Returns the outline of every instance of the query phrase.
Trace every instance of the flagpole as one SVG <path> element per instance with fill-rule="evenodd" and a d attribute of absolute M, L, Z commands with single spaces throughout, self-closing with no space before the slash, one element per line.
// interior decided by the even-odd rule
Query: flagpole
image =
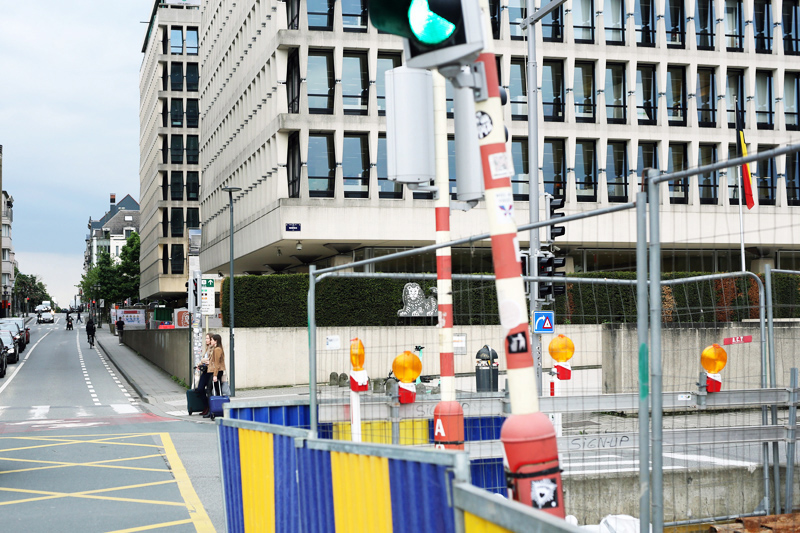
<path fill-rule="evenodd" d="M 741 271 L 746 271 L 745 260 L 744 228 L 743 223 L 743 210 L 742 206 L 743 198 L 743 190 L 742 171 L 741 167 L 737 167 L 738 187 L 738 197 L 740 234 L 741 260 Z"/>

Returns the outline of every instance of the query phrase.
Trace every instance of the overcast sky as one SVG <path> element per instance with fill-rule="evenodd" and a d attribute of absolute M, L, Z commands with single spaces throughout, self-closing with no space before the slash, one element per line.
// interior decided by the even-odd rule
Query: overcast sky
<path fill-rule="evenodd" d="M 116 0 L 103 2 L 84 0 L 41 0 L 36 2 L 0 0 L 0 143 L 3 147 L 3 188 L 14 198 L 13 243 L 20 272 L 39 275 L 56 301 L 64 306 L 74 298 L 81 275 L 88 220 L 101 218 L 109 208 L 109 193 L 116 193 L 118 200 L 129 194 L 139 202 L 139 100 L 138 79 L 143 39 L 154 0 Z"/>

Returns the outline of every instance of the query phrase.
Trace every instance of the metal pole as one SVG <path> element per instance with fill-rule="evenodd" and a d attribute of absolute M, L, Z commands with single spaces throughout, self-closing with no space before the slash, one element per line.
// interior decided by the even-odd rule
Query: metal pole
<path fill-rule="evenodd" d="M 793 505 L 793 487 L 794 469 L 796 440 L 797 408 L 798 397 L 797 393 L 798 383 L 798 369 L 792 367 L 790 377 L 790 389 L 791 387 L 787 439 L 786 454 L 785 506 L 786 512 L 791 512 Z"/>
<path fill-rule="evenodd" d="M 663 502 L 662 395 L 661 320 L 662 299 L 660 282 L 661 278 L 660 216 L 660 186 L 654 179 L 648 179 L 650 222 L 650 315 L 652 367 L 651 371 L 652 397 L 652 514 L 653 531 L 663 532 L 664 515 Z"/>
<path fill-rule="evenodd" d="M 234 191 L 230 187 L 228 190 L 229 195 L 230 215 L 230 269 L 229 292 L 229 306 L 230 318 L 229 339 L 230 361 L 230 373 L 229 377 L 230 385 L 230 396 L 235 397 L 235 359 L 234 330 L 235 326 L 234 317 L 234 207 L 232 195 Z"/>
<path fill-rule="evenodd" d="M 767 327 L 766 338 L 768 350 L 770 386 L 772 388 L 776 387 L 775 351 L 772 297 L 771 270 L 771 265 L 765 264 L 765 299 L 761 299 L 760 304 L 760 317 L 763 325 L 763 303 L 766 299 Z M 779 458 L 779 445 L 776 440 L 773 444 L 773 469 L 775 501 L 775 514 L 781 514 L 780 505 L 780 481 Z M 770 405 L 772 424 L 777 426 L 777 405 Z"/>
<path fill-rule="evenodd" d="M 316 379 L 317 373 L 316 334 L 315 301 L 316 277 L 316 266 L 312 264 L 309 267 L 309 287 L 307 304 L 308 312 L 309 357 L 309 383 L 310 427 L 311 438 L 317 438 L 318 425 L 317 408 L 317 383 Z"/>
<path fill-rule="evenodd" d="M 639 474 L 640 494 L 639 509 L 640 529 L 641 533 L 650 533 L 650 501 L 649 436 L 649 372 L 648 333 L 648 310 L 647 305 L 648 297 L 647 274 L 647 193 L 639 192 L 636 199 L 637 216 L 637 328 L 639 347 L 639 410 L 638 414 L 639 432 Z"/>
<path fill-rule="evenodd" d="M 737 167 L 738 187 L 739 191 L 738 192 L 739 199 L 738 204 L 739 217 L 740 233 L 741 264 L 741 270 L 746 271 L 745 258 L 744 231 L 742 203 L 743 199 L 742 176 L 741 167 Z"/>

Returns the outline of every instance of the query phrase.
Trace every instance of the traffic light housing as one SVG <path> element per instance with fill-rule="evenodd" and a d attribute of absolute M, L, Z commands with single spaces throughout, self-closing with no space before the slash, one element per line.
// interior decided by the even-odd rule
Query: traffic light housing
<path fill-rule="evenodd" d="M 543 252 L 536 257 L 536 264 L 537 268 L 536 273 L 536 277 L 552 277 L 554 273 L 554 258 L 551 253 Z M 538 299 L 544 299 L 548 296 L 552 295 L 553 291 L 552 281 L 538 281 Z"/>
<path fill-rule="evenodd" d="M 564 217 L 565 213 L 557 211 L 564 208 L 564 198 L 554 198 L 552 195 L 546 194 L 546 214 L 547 220 L 552 220 Z M 547 228 L 547 235 L 546 242 L 551 245 L 557 237 L 565 236 L 565 226 L 549 225 Z"/>
<path fill-rule="evenodd" d="M 484 48 L 483 28 L 481 22 L 481 13 L 478 0 L 368 0 L 368 11 L 371 22 L 379 30 L 405 38 L 406 65 L 415 68 L 429 68 L 452 64 L 470 64 Z"/>

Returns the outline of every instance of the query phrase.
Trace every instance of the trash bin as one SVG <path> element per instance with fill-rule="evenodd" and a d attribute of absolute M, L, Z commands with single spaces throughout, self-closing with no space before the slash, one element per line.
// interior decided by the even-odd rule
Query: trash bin
<path fill-rule="evenodd" d="M 497 352 L 486 345 L 476 353 L 476 365 L 475 369 L 476 379 L 476 392 L 499 392 L 499 366 L 497 362 Z"/>

